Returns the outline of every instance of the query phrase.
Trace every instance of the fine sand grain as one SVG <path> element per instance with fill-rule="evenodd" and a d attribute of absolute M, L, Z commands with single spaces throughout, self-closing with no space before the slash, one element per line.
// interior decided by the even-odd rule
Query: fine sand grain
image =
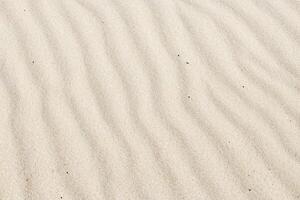
<path fill-rule="evenodd" d="M 0 200 L 230 200 L 300 200 L 300 0 L 0 0 Z"/>

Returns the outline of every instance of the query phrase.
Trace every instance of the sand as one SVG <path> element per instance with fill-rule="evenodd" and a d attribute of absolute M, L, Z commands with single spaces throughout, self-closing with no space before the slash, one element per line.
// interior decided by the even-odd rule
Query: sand
<path fill-rule="evenodd" d="M 300 1 L 294 0 L 67 0 L 0 0 L 0 200 L 9 200 L 217 200 L 300 200 Z"/>

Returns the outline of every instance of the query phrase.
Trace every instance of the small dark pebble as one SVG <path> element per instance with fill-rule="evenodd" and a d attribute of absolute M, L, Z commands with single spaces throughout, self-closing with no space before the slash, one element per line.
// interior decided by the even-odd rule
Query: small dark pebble
<path fill-rule="evenodd" d="M 32 63 L 33 64 L 36 62 L 33 60 Z"/>
<path fill-rule="evenodd" d="M 179 57 L 181 55 L 178 54 L 177 56 Z"/>
<path fill-rule="evenodd" d="M 66 174 L 69 174 L 68 170 L 67 172 L 66 170 Z"/>
<path fill-rule="evenodd" d="M 247 190 L 250 192 L 253 190 L 249 189 Z"/>
<path fill-rule="evenodd" d="M 186 64 L 189 64 L 189 62 L 186 62 Z"/>
<path fill-rule="evenodd" d="M 64 198 L 62 197 L 61 195 L 60 199 Z"/>
<path fill-rule="evenodd" d="M 241 86 L 244 88 L 245 88 L 245 86 Z"/>
<path fill-rule="evenodd" d="M 191 98 L 191 96 L 188 96 L 188 98 Z"/>

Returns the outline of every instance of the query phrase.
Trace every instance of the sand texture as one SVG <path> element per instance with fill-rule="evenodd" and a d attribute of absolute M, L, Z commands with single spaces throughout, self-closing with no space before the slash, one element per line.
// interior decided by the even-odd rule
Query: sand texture
<path fill-rule="evenodd" d="M 300 200 L 300 0 L 0 0 L 0 200 L 233 200 Z"/>

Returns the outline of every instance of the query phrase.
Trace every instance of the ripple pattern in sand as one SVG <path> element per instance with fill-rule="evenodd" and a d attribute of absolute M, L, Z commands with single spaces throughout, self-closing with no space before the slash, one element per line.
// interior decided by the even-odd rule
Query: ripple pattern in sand
<path fill-rule="evenodd" d="M 300 1 L 288 0 L 201 0 L 126 1 L 120 0 L 22 0 L 0 0 L 0 200 L 15 200 L 65 199 L 74 200 L 171 200 L 180 199 L 193 200 L 270 199 L 287 200 L 300 199 L 300 14 Z"/>

